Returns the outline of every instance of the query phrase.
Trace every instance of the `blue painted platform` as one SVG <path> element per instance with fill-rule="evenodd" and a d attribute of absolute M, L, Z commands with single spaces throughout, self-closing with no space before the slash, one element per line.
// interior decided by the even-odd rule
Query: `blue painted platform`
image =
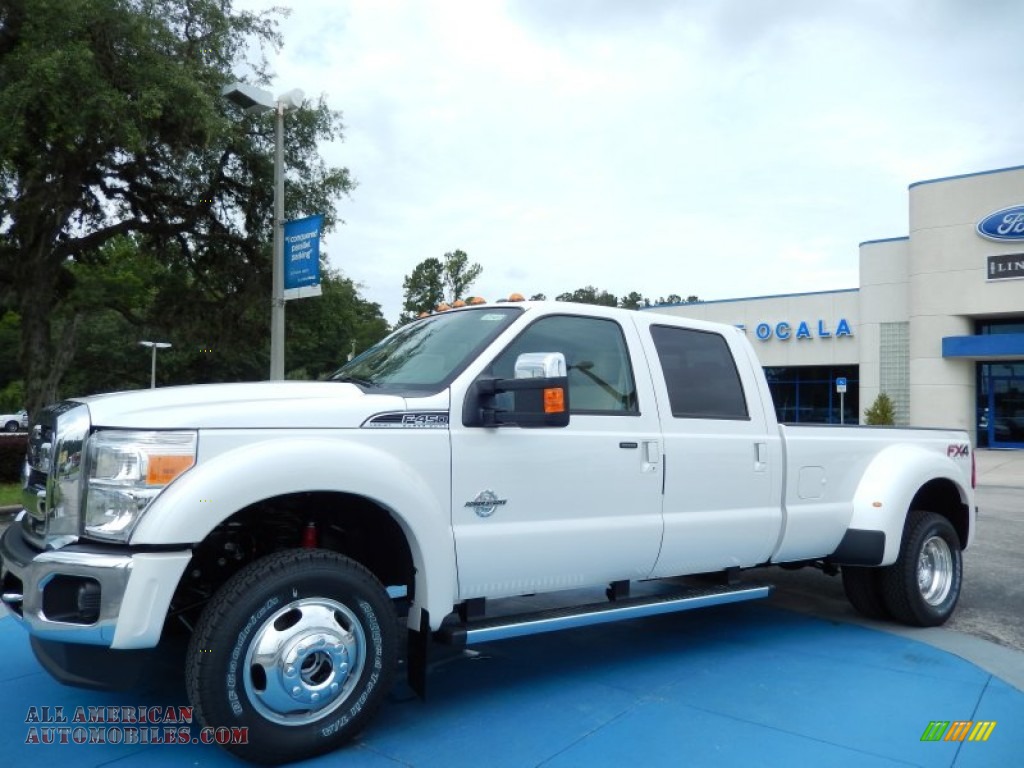
<path fill-rule="evenodd" d="M 366 732 L 347 748 L 300 765 L 388 768 L 406 767 L 641 766 L 1005 766 L 1024 765 L 1024 694 L 973 664 L 925 644 L 853 625 L 834 623 L 759 604 L 745 604 L 480 645 L 477 654 L 450 654 L 431 666 L 428 702 L 418 700 L 401 684 Z M 127 706 L 185 705 L 181 674 L 158 674 L 143 692 L 129 694 L 86 691 L 61 686 L 44 673 L 31 654 L 25 632 L 7 616 L 0 620 L 0 765 L 7 766 L 222 766 L 245 765 L 213 745 L 25 744 L 32 725 L 25 722 L 29 707 Z M 996 721 L 987 742 L 921 742 L 926 727 L 935 721 Z"/>

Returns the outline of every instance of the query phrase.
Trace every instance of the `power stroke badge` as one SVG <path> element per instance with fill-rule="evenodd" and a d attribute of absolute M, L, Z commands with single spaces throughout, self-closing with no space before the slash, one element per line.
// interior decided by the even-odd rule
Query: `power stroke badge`
<path fill-rule="evenodd" d="M 465 508 L 472 508 L 478 516 L 483 518 L 490 517 L 495 511 L 497 507 L 506 505 L 507 499 L 499 499 L 493 491 L 489 490 L 483 490 L 474 499 L 465 503 Z"/>

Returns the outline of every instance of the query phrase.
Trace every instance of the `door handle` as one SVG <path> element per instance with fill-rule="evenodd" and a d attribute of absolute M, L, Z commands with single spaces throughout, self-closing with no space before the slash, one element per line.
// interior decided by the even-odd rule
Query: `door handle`
<path fill-rule="evenodd" d="M 768 462 L 768 458 L 767 443 L 759 442 L 755 444 L 755 455 L 754 470 L 757 472 L 763 472 L 767 470 Z"/>
<path fill-rule="evenodd" d="M 660 446 L 658 441 L 654 440 L 643 441 L 643 453 L 642 472 L 648 473 L 657 471 L 660 460 Z"/>

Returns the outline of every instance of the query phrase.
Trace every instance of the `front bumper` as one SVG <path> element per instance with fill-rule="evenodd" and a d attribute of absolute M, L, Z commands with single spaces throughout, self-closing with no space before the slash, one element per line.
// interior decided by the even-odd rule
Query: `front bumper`
<path fill-rule="evenodd" d="M 191 557 L 191 550 L 168 552 L 134 551 L 129 547 L 82 543 L 72 544 L 56 550 L 39 551 L 29 544 L 18 522 L 9 527 L 0 542 L 0 600 L 34 638 L 65 643 L 95 645 L 118 649 L 152 648 L 158 643 L 172 595 Z"/>

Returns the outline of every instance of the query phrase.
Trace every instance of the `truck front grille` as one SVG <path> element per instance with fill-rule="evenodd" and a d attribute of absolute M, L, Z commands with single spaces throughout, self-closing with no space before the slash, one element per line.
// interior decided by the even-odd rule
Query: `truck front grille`
<path fill-rule="evenodd" d="M 82 475 L 85 441 L 90 429 L 89 411 L 85 405 L 72 401 L 66 401 L 44 408 L 30 436 L 22 478 L 24 515 L 22 523 L 25 535 L 30 542 L 41 549 L 62 547 L 78 538 L 82 487 Z"/>

